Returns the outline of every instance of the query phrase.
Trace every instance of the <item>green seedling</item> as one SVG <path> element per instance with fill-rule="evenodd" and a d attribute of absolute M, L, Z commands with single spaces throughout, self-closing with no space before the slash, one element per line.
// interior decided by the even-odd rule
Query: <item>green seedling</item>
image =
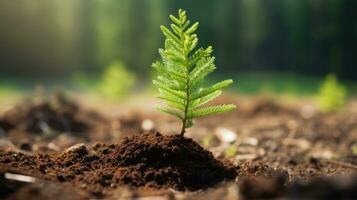
<path fill-rule="evenodd" d="M 204 137 L 202 141 L 203 146 L 207 148 L 209 147 L 213 139 L 213 135 L 208 135 Z"/>
<path fill-rule="evenodd" d="M 177 17 L 170 15 L 172 21 L 171 30 L 164 26 L 160 27 L 165 37 L 165 47 L 159 50 L 162 60 L 153 63 L 152 67 L 155 68 L 158 74 L 157 79 L 152 82 L 158 88 L 160 95 L 157 97 L 164 100 L 168 107 L 164 107 L 158 106 L 157 109 L 164 112 L 179 118 L 182 122 L 182 126 L 180 134 L 182 136 L 184 135 L 186 128 L 192 127 L 194 118 L 230 111 L 237 107 L 232 104 L 202 107 L 205 104 L 222 94 L 221 89 L 234 82 L 230 79 L 219 82 L 209 87 L 202 88 L 201 85 L 205 77 L 216 69 L 214 62 L 215 58 L 211 56 L 212 46 L 205 49 L 201 48 L 196 48 L 198 43 L 198 38 L 195 32 L 200 24 L 197 22 L 190 26 L 190 20 L 187 20 L 186 12 L 180 9 Z"/>
<path fill-rule="evenodd" d="M 234 146 L 231 146 L 227 147 L 227 148 L 225 152 L 226 156 L 231 157 L 236 155 L 237 153 L 237 148 Z"/>
<path fill-rule="evenodd" d="M 133 73 L 127 70 L 125 66 L 121 63 L 119 62 L 115 62 L 107 67 L 102 75 L 102 76 L 98 85 L 98 89 L 105 95 L 109 97 L 114 99 L 118 99 L 128 94 L 129 89 L 135 84 L 136 79 Z"/>
<path fill-rule="evenodd" d="M 352 151 L 353 155 L 357 156 L 357 144 L 353 145 L 351 149 L 352 149 Z"/>
<path fill-rule="evenodd" d="M 346 98 L 347 92 L 344 86 L 338 82 L 337 77 L 333 74 L 329 74 L 323 82 L 320 88 L 320 89 L 318 97 L 318 104 L 322 112 L 329 112 L 336 111 L 343 107 L 346 102 Z"/>

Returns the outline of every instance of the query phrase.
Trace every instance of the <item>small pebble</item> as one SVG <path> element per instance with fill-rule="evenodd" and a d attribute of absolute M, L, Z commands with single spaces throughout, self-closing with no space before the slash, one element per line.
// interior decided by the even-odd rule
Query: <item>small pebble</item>
<path fill-rule="evenodd" d="M 71 153 L 69 152 L 75 153 L 80 155 L 84 155 L 88 154 L 88 150 L 86 146 L 84 145 L 86 144 L 80 143 L 78 144 L 76 144 L 70 147 L 65 150 L 66 153 Z"/>
<path fill-rule="evenodd" d="M 226 143 L 233 143 L 237 138 L 237 134 L 233 131 L 226 128 L 220 127 L 216 129 L 215 133 L 217 137 L 218 137 L 221 142 Z"/>
<path fill-rule="evenodd" d="M 146 120 L 143 120 L 141 124 L 141 128 L 146 131 L 152 130 L 154 128 L 154 124 L 152 120 L 148 119 L 144 119 Z"/>

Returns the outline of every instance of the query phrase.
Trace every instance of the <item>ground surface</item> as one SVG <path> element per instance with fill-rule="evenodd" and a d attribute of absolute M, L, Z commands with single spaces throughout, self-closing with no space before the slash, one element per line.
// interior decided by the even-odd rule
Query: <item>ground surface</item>
<path fill-rule="evenodd" d="M 351 149 L 357 144 L 357 104 L 352 101 L 342 112 L 325 114 L 319 112 L 313 104 L 302 102 L 283 104 L 264 98 L 254 98 L 243 100 L 228 96 L 219 99 L 216 103 L 225 102 L 236 103 L 239 107 L 237 111 L 221 115 L 198 119 L 194 128 L 189 129 L 185 139 L 172 135 L 181 126 L 177 120 L 142 106 L 118 106 L 119 114 L 109 114 L 113 107 L 102 105 L 103 109 L 92 111 L 58 93 L 49 97 L 33 97 L 7 109 L 0 113 L 0 173 L 0 199 L 19 199 L 65 199 L 114 198 L 130 199 L 136 197 L 151 197 L 155 199 L 242 199 L 286 197 L 291 198 L 298 197 L 315 198 L 332 197 L 336 199 L 344 197 L 357 198 L 357 157 Z M 147 101 L 148 106 L 154 104 Z"/>

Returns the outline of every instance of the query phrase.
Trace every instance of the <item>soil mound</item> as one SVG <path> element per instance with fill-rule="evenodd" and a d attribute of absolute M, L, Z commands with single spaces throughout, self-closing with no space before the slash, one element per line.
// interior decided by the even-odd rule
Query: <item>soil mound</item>
<path fill-rule="evenodd" d="M 234 179 L 236 176 L 236 169 L 231 165 L 223 163 L 215 159 L 211 153 L 205 150 L 199 145 L 191 139 L 175 135 L 165 136 L 158 133 L 145 133 L 143 134 L 124 138 L 121 143 L 108 145 L 106 144 L 96 144 L 88 148 L 83 144 L 78 144 L 69 148 L 64 153 L 46 154 L 27 154 L 12 152 L 0 152 L 0 169 L 4 169 L 8 168 L 17 171 L 24 171 L 36 176 L 61 182 L 70 182 L 77 186 L 88 190 L 93 194 L 99 196 L 120 185 L 127 185 L 135 187 L 164 188 L 173 188 L 177 190 L 190 190 L 192 191 L 206 188 L 214 185 L 226 179 Z"/>
<path fill-rule="evenodd" d="M 78 105 L 74 102 L 70 100 L 61 92 L 55 92 L 48 97 L 42 96 L 37 96 L 29 98 L 11 108 L 11 109 L 4 113 L 1 119 L 0 127 L 6 131 L 13 130 L 11 129 L 21 130 L 33 133 L 50 133 L 54 131 L 57 132 L 83 132 L 88 130 L 88 125 L 78 114 L 80 110 Z"/>
<path fill-rule="evenodd" d="M 214 158 L 211 153 L 205 150 L 199 145 L 191 139 L 182 137 L 177 135 L 164 136 L 159 133 L 147 133 L 129 138 L 125 138 L 118 147 L 113 155 L 118 161 L 118 166 L 123 167 L 116 172 L 116 176 L 121 182 L 137 186 L 170 187 L 180 190 L 196 190 L 209 187 L 225 179 L 231 179 L 235 177 L 235 170 L 231 167 L 224 166 L 224 164 Z"/>

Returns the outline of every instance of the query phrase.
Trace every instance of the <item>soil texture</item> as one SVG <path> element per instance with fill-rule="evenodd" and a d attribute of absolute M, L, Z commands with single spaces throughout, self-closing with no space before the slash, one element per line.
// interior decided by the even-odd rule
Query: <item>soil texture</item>
<path fill-rule="evenodd" d="M 42 178 L 63 182 L 69 182 L 78 187 L 87 189 L 94 195 L 100 196 L 104 194 L 102 191 L 121 185 L 128 185 L 134 187 L 145 187 L 161 189 L 164 188 L 172 188 L 176 190 L 195 190 L 204 189 L 215 185 L 224 180 L 233 180 L 236 176 L 236 170 L 234 166 L 227 164 L 226 165 L 215 159 L 211 153 L 205 150 L 193 140 L 176 135 L 172 135 L 164 136 L 157 132 L 155 133 L 147 133 L 125 138 L 118 144 L 107 145 L 105 144 L 95 144 L 89 148 L 83 144 L 78 144 L 68 149 L 64 152 L 55 154 L 39 154 L 30 155 L 22 153 L 10 152 L 0 152 L 0 167 L 2 170 L 9 171 L 29 172 L 28 175 L 36 174 Z"/>
<path fill-rule="evenodd" d="M 81 102 L 76 102 L 58 94 L 37 100 L 32 98 L 16 105 L 0 114 L 0 199 L 86 199 L 90 198 L 133 199 L 141 197 L 151 199 L 260 199 L 268 198 L 295 199 L 356 199 L 357 157 L 353 149 L 357 144 L 357 102 L 352 100 L 341 112 L 320 113 L 314 104 L 307 102 L 285 104 L 265 98 L 255 98 L 244 100 L 226 96 L 218 99 L 216 103 L 235 102 L 240 108 L 236 111 L 195 120 L 195 126 L 187 131 L 185 139 L 175 135 L 175 131 L 179 130 L 180 124 L 177 120 L 156 112 L 151 113 L 137 106 L 120 115 L 109 115 L 108 111 L 99 114 L 83 107 Z M 146 108 L 155 103 L 148 101 Z M 164 135 L 157 132 L 169 134 Z"/>

